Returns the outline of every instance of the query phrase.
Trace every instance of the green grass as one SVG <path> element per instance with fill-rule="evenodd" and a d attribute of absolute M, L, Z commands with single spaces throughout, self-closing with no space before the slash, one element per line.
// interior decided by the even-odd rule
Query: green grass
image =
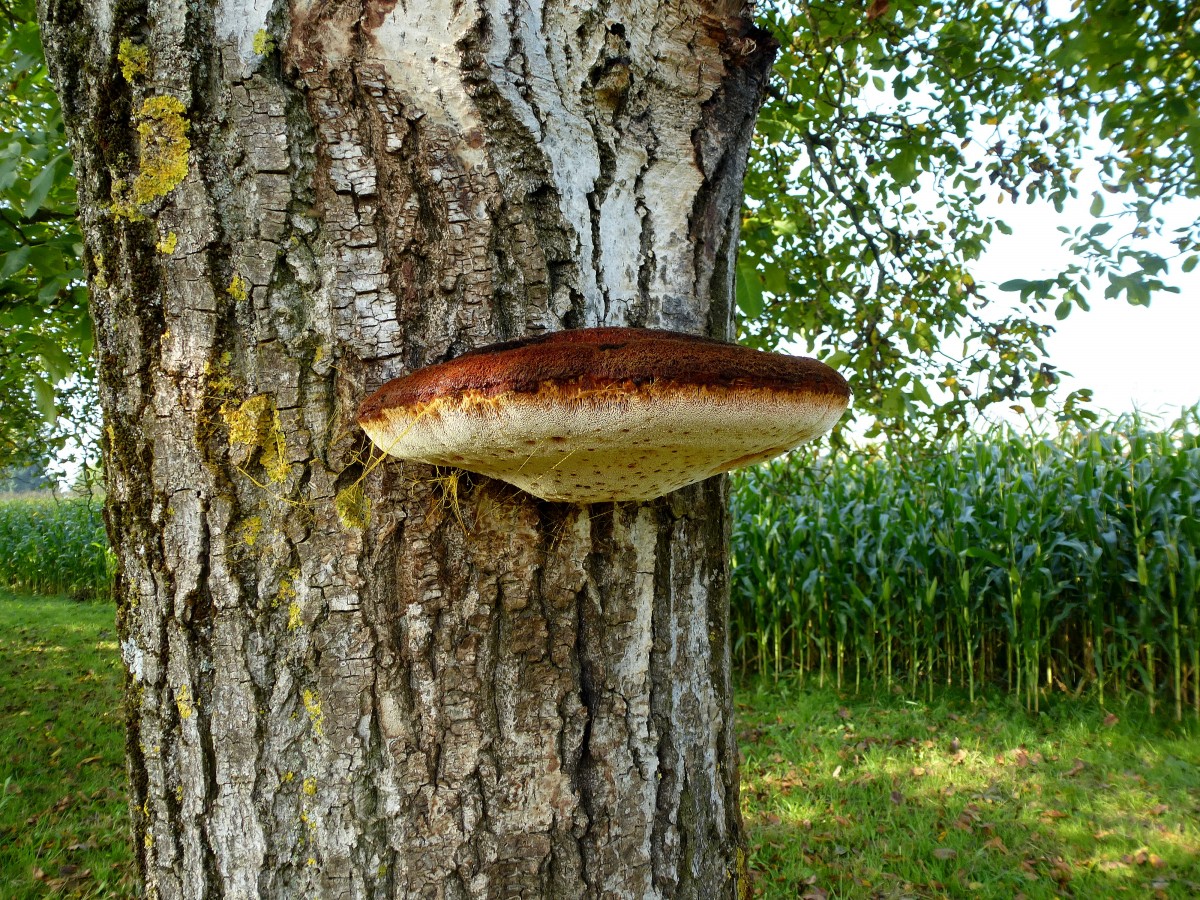
<path fill-rule="evenodd" d="M 943 695 L 934 702 L 840 697 L 833 689 L 797 691 L 788 681 L 745 686 L 737 695 L 742 768 L 742 803 L 752 846 L 751 862 L 761 897 L 873 897 L 1194 897 L 1200 895 L 1200 739 L 1196 728 L 1135 714 L 1114 716 L 1079 701 L 1063 700 L 1032 717 L 1011 700 L 954 702 Z"/>
<path fill-rule="evenodd" d="M 1200 734 L 1195 726 L 1124 709 L 1118 719 L 1081 700 L 1059 700 L 1032 717 L 1012 700 L 965 702 L 940 692 L 930 702 L 841 696 L 831 688 L 798 690 L 786 680 L 742 685 L 737 694 L 743 782 L 742 797 L 758 894 L 764 898 L 1011 897 L 1188 897 L 1200 894 Z M 110 605 L 83 604 L 60 597 L 24 597 L 0 590 L 0 893 L 0 897 L 130 897 L 136 894 L 128 845 L 120 703 L 121 671 Z"/>
<path fill-rule="evenodd" d="M 113 607 L 108 604 L 80 603 L 61 597 L 20 597 L 0 588 L 0 896 L 9 899 L 40 897 L 105 898 L 134 896 L 133 871 L 128 846 L 128 814 L 125 795 L 123 718 L 120 703 L 122 672 L 115 636 Z"/>

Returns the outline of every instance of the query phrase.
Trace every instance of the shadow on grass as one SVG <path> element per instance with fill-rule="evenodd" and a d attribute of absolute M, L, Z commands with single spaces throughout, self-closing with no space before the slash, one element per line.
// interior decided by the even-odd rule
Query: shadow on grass
<path fill-rule="evenodd" d="M 742 750 L 742 806 L 750 833 L 751 858 L 762 897 L 1090 897 L 1134 896 L 1195 897 L 1200 893 L 1200 744 L 1194 724 L 1181 727 L 1136 713 L 1112 715 L 1080 701 L 1057 703 L 1036 719 L 1006 703 L 912 703 L 896 698 L 842 698 L 832 691 L 805 691 L 752 683 L 738 693 L 739 740 Z"/>

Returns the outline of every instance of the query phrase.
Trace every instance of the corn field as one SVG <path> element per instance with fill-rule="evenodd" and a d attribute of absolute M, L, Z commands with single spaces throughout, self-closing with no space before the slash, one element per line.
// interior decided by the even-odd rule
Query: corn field
<path fill-rule="evenodd" d="M 965 689 L 973 700 L 982 685 L 1000 685 L 1036 711 L 1046 692 L 1093 693 L 1102 705 L 1140 696 L 1151 706 L 1172 702 L 1176 719 L 1189 707 L 1200 716 L 1200 441 L 1199 406 L 1162 430 L 1150 430 L 1134 416 L 1085 432 L 1029 438 L 1000 430 L 919 455 L 793 457 L 747 471 L 734 479 L 733 606 L 735 661 L 744 670 L 834 681 L 840 688 L 897 687 L 917 696 L 941 684 Z"/>
<path fill-rule="evenodd" d="M 50 496 L 15 499 L 0 498 L 0 585 L 33 593 L 63 593 L 79 599 L 105 598 L 109 595 L 113 564 L 102 522 L 100 502 L 74 498 L 68 499 Z"/>

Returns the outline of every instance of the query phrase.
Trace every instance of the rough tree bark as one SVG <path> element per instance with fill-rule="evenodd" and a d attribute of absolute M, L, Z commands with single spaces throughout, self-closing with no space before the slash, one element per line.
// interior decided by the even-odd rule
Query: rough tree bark
<path fill-rule="evenodd" d="M 353 419 L 356 403 L 385 380 L 483 344 L 548 330 L 602 324 L 648 325 L 728 337 L 744 159 L 774 49 L 737 0 L 399 0 L 42 0 L 42 29 L 77 165 L 104 404 L 108 526 L 116 552 L 135 848 L 149 897 L 734 897 L 747 890 L 730 693 L 726 487 L 721 477 L 652 503 L 572 507 L 539 502 L 498 483 L 386 461 L 374 466 Z"/>

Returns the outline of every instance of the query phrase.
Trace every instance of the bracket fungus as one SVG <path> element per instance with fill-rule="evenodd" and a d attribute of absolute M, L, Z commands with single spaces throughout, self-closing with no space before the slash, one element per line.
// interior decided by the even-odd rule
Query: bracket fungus
<path fill-rule="evenodd" d="M 362 403 L 357 420 L 377 446 L 392 456 L 428 464 L 457 467 L 510 483 L 542 499 L 582 504 L 606 501 L 645 501 L 725 471 L 771 458 L 829 430 L 844 412 L 851 394 L 844 378 L 817 360 L 765 352 L 677 332 L 635 328 L 604 327 L 571 330 L 484 347 L 389 382 Z"/>

